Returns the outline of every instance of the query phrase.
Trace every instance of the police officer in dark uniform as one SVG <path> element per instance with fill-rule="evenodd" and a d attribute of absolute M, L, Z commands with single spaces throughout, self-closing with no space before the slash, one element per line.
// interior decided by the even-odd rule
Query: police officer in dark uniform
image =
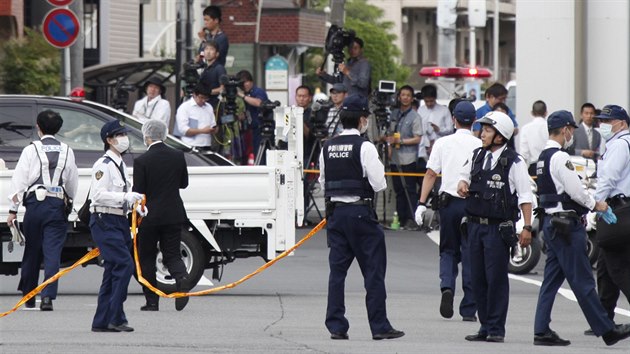
<path fill-rule="evenodd" d="M 135 329 L 129 327 L 123 308 L 123 304 L 127 297 L 127 288 L 134 269 L 134 263 L 131 256 L 132 242 L 127 214 L 134 203 L 143 199 L 143 195 L 135 192 L 130 192 L 130 185 L 122 155 L 129 147 L 128 130 L 118 121 L 112 121 L 105 124 L 100 131 L 101 138 L 104 143 L 105 155 L 96 161 L 92 170 L 92 180 L 90 189 L 91 211 L 91 216 L 89 224 L 92 236 L 99 249 L 104 262 L 104 270 L 102 283 L 99 291 L 97 308 L 92 324 L 92 332 L 130 332 Z M 146 210 L 140 209 L 140 213 L 146 215 Z"/>
<path fill-rule="evenodd" d="M 23 221 L 23 230 L 26 237 L 25 246 L 21 267 L 21 276 L 18 288 L 25 295 L 37 287 L 42 258 L 44 265 L 44 278 L 48 279 L 59 271 L 61 254 L 66 238 L 68 213 L 66 207 L 71 206 L 69 199 L 74 199 L 78 184 L 78 173 L 73 150 L 53 136 L 62 128 L 63 120 L 59 114 L 50 110 L 45 110 L 37 115 L 37 128 L 40 139 L 25 147 L 18 161 L 12 178 L 9 198 L 11 202 L 7 224 L 12 228 L 21 202 L 26 209 Z M 58 282 L 54 282 L 43 289 L 40 311 L 53 311 L 52 301 L 57 297 Z M 35 296 L 24 305 L 28 308 L 35 308 Z"/>
<path fill-rule="evenodd" d="M 571 113 L 567 111 L 558 111 L 551 114 L 547 120 L 549 139 L 545 148 L 542 152 L 536 165 L 538 193 L 540 198 L 540 206 L 545 210 L 542 224 L 547 252 L 543 282 L 540 290 L 535 319 L 534 335 L 534 345 L 553 346 L 568 346 L 570 342 L 559 337 L 549 326 L 551 319 L 551 312 L 557 291 L 566 279 L 574 293 L 585 317 L 596 335 L 601 336 L 608 346 L 630 336 L 630 326 L 615 327 L 597 297 L 591 266 L 586 251 L 587 237 L 582 218 L 590 210 L 595 210 L 613 215 L 606 202 L 601 201 L 597 202 L 583 187 L 567 153 L 561 150 L 572 146 L 574 130 L 577 126 Z"/>
<path fill-rule="evenodd" d="M 525 248 L 531 241 L 531 212 L 532 192 L 526 165 L 516 153 L 506 145 L 513 135 L 514 127 L 512 120 L 505 114 L 497 111 L 488 113 L 478 121 L 482 126 L 481 136 L 482 147 L 474 150 L 470 170 L 461 174 L 458 186 L 458 194 L 466 198 L 467 228 L 470 250 L 472 286 L 481 326 L 477 333 L 464 337 L 469 341 L 504 342 L 505 328 L 509 299 L 508 265 L 511 247 L 515 246 L 517 241 L 514 226 L 519 217 L 519 205 L 522 211 L 525 224 L 524 229 L 521 233 L 520 245 Z"/>
<path fill-rule="evenodd" d="M 342 106 L 341 119 L 344 130 L 340 135 L 329 140 L 323 146 L 319 161 L 320 165 L 319 183 L 324 186 L 327 203 L 327 229 L 330 273 L 329 277 L 328 302 L 325 324 L 331 334 L 331 339 L 348 339 L 349 322 L 345 316 L 344 288 L 347 271 L 356 257 L 362 273 L 367 293 L 366 303 L 373 340 L 392 339 L 403 336 L 404 332 L 395 330 L 387 319 L 385 279 L 386 265 L 386 250 L 383 230 L 378 221 L 373 205 L 374 193 L 384 190 L 387 186 L 383 166 L 374 145 L 359 135 L 367 130 L 369 110 L 367 98 L 353 94 L 345 99 Z"/>

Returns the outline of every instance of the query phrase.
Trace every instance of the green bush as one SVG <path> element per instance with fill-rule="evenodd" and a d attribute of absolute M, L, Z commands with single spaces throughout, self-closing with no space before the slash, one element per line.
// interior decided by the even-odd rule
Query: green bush
<path fill-rule="evenodd" d="M 61 58 L 59 50 L 47 43 L 42 34 L 32 29 L 25 28 L 25 35 L 20 39 L 13 39 L 6 42 L 1 46 L 5 56 L 0 62 L 0 75 L 5 93 L 10 94 L 30 94 L 55 95 L 59 93 L 60 88 Z"/>

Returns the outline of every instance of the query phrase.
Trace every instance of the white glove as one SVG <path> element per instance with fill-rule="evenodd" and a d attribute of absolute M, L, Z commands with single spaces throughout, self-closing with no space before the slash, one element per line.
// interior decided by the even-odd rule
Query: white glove
<path fill-rule="evenodd" d="M 128 204 L 129 206 L 133 205 L 136 201 L 140 201 L 143 199 L 143 195 L 139 193 L 135 192 L 128 192 L 124 195 L 124 199 Z"/>
<path fill-rule="evenodd" d="M 140 217 L 145 217 L 148 213 L 148 209 L 145 205 L 144 208 L 141 204 L 137 206 L 135 210 L 137 210 L 136 211 Z"/>
<path fill-rule="evenodd" d="M 418 225 L 421 226 L 423 225 L 424 213 L 425 213 L 427 209 L 426 206 L 422 205 L 419 205 L 416 210 L 415 215 L 415 220 Z"/>

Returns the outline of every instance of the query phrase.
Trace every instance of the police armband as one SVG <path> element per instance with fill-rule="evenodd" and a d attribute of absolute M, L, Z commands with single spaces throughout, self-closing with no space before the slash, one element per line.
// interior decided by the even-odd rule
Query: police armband
<path fill-rule="evenodd" d="M 19 213 L 15 210 L 8 210 L 10 211 L 7 213 L 11 214 L 16 215 Z"/>

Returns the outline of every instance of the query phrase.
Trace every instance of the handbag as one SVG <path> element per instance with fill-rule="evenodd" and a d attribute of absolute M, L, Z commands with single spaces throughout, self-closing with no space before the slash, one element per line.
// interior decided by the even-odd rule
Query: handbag
<path fill-rule="evenodd" d="M 86 200 L 83 205 L 78 211 L 77 214 L 80 221 L 86 224 L 89 224 L 90 219 L 91 215 L 90 208 L 91 204 L 91 200 L 89 199 L 90 191 L 89 191 L 87 195 Z"/>
<path fill-rule="evenodd" d="M 612 210 L 617 217 L 617 223 L 613 224 L 608 224 L 599 218 L 597 221 L 597 226 L 596 239 L 599 246 L 603 248 L 612 248 L 620 246 L 630 245 L 630 235 L 628 231 L 630 228 L 630 204 L 628 204 Z"/>

